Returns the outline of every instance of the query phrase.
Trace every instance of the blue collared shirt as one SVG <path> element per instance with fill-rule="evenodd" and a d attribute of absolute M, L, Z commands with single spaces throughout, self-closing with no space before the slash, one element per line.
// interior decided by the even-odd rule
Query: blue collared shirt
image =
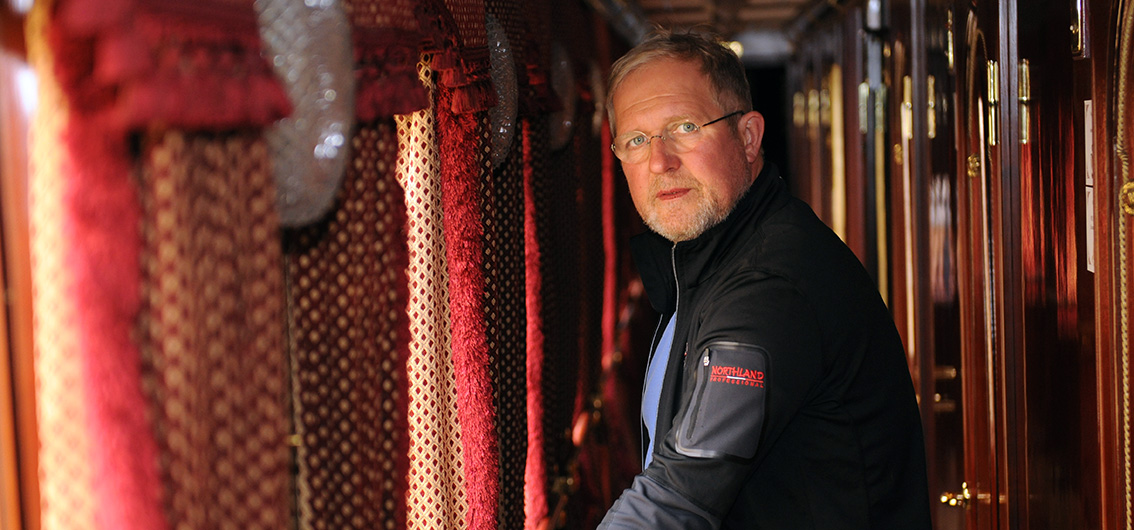
<path fill-rule="evenodd" d="M 676 315 L 675 313 L 669 320 L 656 349 L 654 354 L 651 358 L 647 372 L 645 386 L 642 399 L 641 412 L 642 418 L 648 431 L 649 441 L 643 465 L 643 469 L 648 466 L 652 458 L 655 436 L 657 415 L 660 397 L 669 356 L 673 340 Z"/>

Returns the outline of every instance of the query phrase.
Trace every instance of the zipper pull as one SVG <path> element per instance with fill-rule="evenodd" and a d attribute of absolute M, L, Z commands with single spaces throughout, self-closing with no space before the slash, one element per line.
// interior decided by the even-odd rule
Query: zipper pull
<path fill-rule="evenodd" d="M 702 362 L 703 366 L 709 366 L 710 364 L 710 355 L 709 351 L 706 351 L 705 355 L 703 356 L 703 360 Z"/>

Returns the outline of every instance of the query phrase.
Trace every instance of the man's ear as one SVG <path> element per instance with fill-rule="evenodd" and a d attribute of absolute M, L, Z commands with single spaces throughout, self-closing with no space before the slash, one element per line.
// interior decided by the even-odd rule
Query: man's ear
<path fill-rule="evenodd" d="M 742 115 L 739 120 L 740 135 L 743 142 L 747 160 L 751 163 L 756 161 L 760 153 L 764 131 L 764 118 L 759 112 L 751 111 Z"/>

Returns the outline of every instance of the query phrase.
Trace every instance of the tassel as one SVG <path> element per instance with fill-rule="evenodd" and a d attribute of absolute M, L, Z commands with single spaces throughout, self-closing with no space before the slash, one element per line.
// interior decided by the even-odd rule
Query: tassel
<path fill-rule="evenodd" d="M 484 80 L 467 85 L 454 88 L 451 109 L 453 113 L 464 114 L 489 109 L 497 104 L 497 96 L 491 81 Z"/>
<path fill-rule="evenodd" d="M 463 68 L 459 53 L 454 50 L 450 49 L 437 52 L 433 55 L 431 65 L 434 70 L 441 71 L 445 71 Z"/>

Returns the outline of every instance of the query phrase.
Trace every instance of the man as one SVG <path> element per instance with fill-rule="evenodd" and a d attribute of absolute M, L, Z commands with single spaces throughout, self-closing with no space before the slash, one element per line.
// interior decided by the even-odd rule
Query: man
<path fill-rule="evenodd" d="M 652 231 L 631 239 L 631 249 L 652 305 L 662 314 L 647 371 L 642 410 L 646 451 L 644 469 L 610 509 L 599 528 L 929 529 L 930 525 L 924 448 L 919 413 L 900 338 L 872 280 L 850 250 L 802 202 L 791 197 L 773 165 L 764 163 L 761 147 L 764 125 L 762 116 L 753 110 L 743 67 L 733 52 L 704 36 L 659 31 L 613 65 L 607 109 L 615 139 L 612 148 L 622 164 L 635 207 Z"/>

